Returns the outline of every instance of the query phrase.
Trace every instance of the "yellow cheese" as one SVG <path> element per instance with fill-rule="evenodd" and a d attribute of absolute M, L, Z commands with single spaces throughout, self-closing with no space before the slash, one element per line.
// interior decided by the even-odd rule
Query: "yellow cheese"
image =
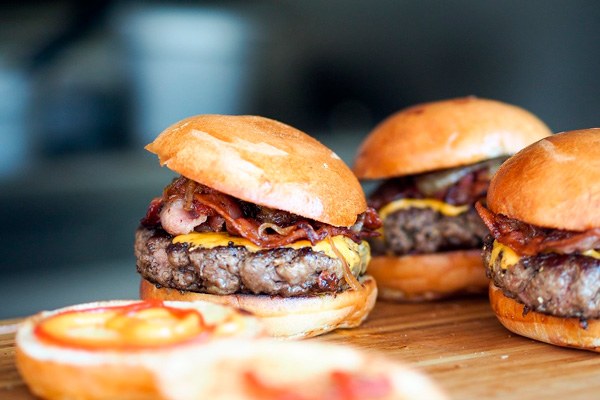
<path fill-rule="evenodd" d="M 399 210 L 411 208 L 429 208 L 448 216 L 456 216 L 465 212 L 469 209 L 469 205 L 456 206 L 434 199 L 410 199 L 405 198 L 393 201 L 380 209 L 378 212 L 381 219 L 383 220 L 390 214 Z"/>
<path fill-rule="evenodd" d="M 245 238 L 231 236 L 224 232 L 205 232 L 201 233 L 196 232 L 177 236 L 173 239 L 173 243 L 187 243 L 191 249 L 202 248 L 212 248 L 222 246 L 244 246 L 248 251 L 255 252 L 264 250 Z M 360 245 L 345 236 L 339 235 L 331 238 L 336 248 L 344 258 L 355 275 L 365 270 L 367 265 L 370 260 L 370 253 L 368 243 L 364 240 Z M 316 252 L 321 252 L 334 259 L 338 258 L 336 254 L 328 240 L 319 241 L 314 247 L 308 240 L 301 240 L 296 242 L 282 246 L 293 249 L 310 248 Z"/>
<path fill-rule="evenodd" d="M 508 246 L 504 245 L 496 240 L 494 240 L 491 255 L 490 262 L 490 266 L 494 264 L 501 253 L 502 255 L 500 265 L 502 269 L 506 269 L 513 265 L 515 265 L 519 262 L 520 258 L 518 254 Z"/>
<path fill-rule="evenodd" d="M 598 259 L 600 259 L 600 251 L 594 250 L 595 249 L 592 249 L 582 252 L 582 255 Z"/>
<path fill-rule="evenodd" d="M 497 258 L 502 254 L 501 264 L 500 265 L 502 269 L 506 269 L 513 265 L 517 264 L 520 260 L 520 256 L 513 250 L 509 247 L 495 240 L 493 246 L 491 254 L 490 263 L 492 265 L 496 262 Z M 600 259 L 600 252 L 593 249 L 592 249 L 581 252 L 581 256 L 582 255 L 598 259 Z"/>

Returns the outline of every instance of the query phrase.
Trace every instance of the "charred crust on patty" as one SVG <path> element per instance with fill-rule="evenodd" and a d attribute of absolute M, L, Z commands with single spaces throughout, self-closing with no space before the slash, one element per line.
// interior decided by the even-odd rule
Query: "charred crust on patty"
<path fill-rule="evenodd" d="M 501 289 L 505 295 L 518 301 L 534 311 L 562 317 L 587 318 L 596 319 L 600 317 L 600 260 L 578 254 L 567 254 L 545 253 L 534 256 L 521 257 L 518 263 L 502 269 L 502 260 L 505 256 L 502 251 L 492 263 L 491 257 L 493 237 L 489 236 L 486 240 L 483 256 L 487 266 L 487 274 L 497 287 Z"/>
<path fill-rule="evenodd" d="M 432 209 L 410 208 L 392 213 L 385 218 L 383 222 L 385 235 L 382 239 L 376 238 L 371 240 L 373 255 L 380 255 L 389 254 L 394 255 L 417 254 L 427 254 L 445 251 L 472 249 L 479 247 L 487 233 L 485 226 L 474 210 L 470 210 L 457 216 L 446 216 Z"/>
<path fill-rule="evenodd" d="M 152 283 L 181 290 L 215 294 L 249 293 L 275 295 L 284 297 L 339 292 L 348 288 L 343 278 L 341 261 L 307 247 L 298 249 L 282 248 L 252 252 L 241 246 L 233 246 L 231 242 L 226 246 L 193 249 L 186 243 L 171 243 L 172 237 L 162 230 L 140 227 L 136 234 L 135 249 L 138 272 Z M 363 274 L 366 266 L 362 265 L 356 271 L 356 277 Z"/>

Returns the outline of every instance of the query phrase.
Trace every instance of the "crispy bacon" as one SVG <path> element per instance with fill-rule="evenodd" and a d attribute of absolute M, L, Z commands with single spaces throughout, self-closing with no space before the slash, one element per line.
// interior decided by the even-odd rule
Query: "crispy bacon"
<path fill-rule="evenodd" d="M 495 214 L 478 202 L 476 206 L 477 211 L 495 239 L 508 246 L 520 255 L 534 256 L 540 253 L 549 252 L 564 254 L 570 254 L 600 248 L 600 228 L 595 228 L 584 231 L 572 231 L 556 229 L 544 228 L 511 218 L 501 214 Z"/>
<path fill-rule="evenodd" d="M 377 230 L 382 226 L 382 222 L 376 210 L 372 207 L 368 207 L 364 214 L 363 227 L 369 230 Z"/>
<path fill-rule="evenodd" d="M 154 227 L 160 225 L 160 213 L 163 207 L 163 203 L 162 198 L 158 197 L 152 200 L 149 205 L 147 209 L 146 215 L 142 219 L 140 222 L 142 226 L 149 227 Z"/>
<path fill-rule="evenodd" d="M 366 237 L 377 235 L 377 232 L 364 230 L 357 233 L 346 227 L 337 227 L 325 224 L 320 224 L 313 221 L 313 225 L 306 220 L 300 220 L 294 223 L 292 229 L 285 227 L 286 234 L 270 233 L 260 229 L 261 225 L 256 219 L 250 218 L 245 218 L 238 213 L 236 208 L 233 206 L 234 202 L 233 198 L 224 194 L 196 194 L 194 199 L 202 204 L 210 207 L 225 219 L 226 230 L 231 234 L 244 237 L 260 247 L 267 249 L 279 247 L 304 239 L 309 240 L 313 245 L 329 236 L 343 235 L 348 237 L 358 243 Z M 372 223 L 370 226 L 377 225 Z"/>
<path fill-rule="evenodd" d="M 419 199 L 430 198 L 439 200 L 454 205 L 471 205 L 480 199 L 485 197 L 493 172 L 501 162 L 503 158 L 483 161 L 479 163 L 451 169 L 389 179 L 383 182 L 373 193 L 369 199 L 369 205 L 378 210 L 392 201 L 404 198 Z M 454 174 L 454 180 L 447 177 Z"/>
<path fill-rule="evenodd" d="M 176 179 L 165 190 L 160 204 L 151 203 L 148 213 L 158 207 L 158 213 L 165 203 L 172 203 L 182 198 L 185 202 L 185 211 L 191 213 L 194 218 L 201 214 L 209 217 L 205 222 L 195 228 L 196 231 L 226 231 L 232 235 L 244 237 L 260 247 L 267 249 L 279 247 L 304 239 L 310 241 L 313 245 L 329 236 L 344 235 L 359 244 L 363 239 L 379 235 L 377 229 L 381 226 L 381 222 L 375 210 L 371 208 L 357 218 L 357 223 L 351 227 L 338 227 L 303 218 L 280 210 L 271 210 L 267 208 L 245 202 L 197 183 L 190 184 L 187 178 L 181 177 Z M 269 228 L 276 224 L 278 228 Z"/>

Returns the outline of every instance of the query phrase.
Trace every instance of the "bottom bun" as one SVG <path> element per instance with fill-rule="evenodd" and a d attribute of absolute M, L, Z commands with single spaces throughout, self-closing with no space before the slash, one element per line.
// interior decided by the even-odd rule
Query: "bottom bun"
<path fill-rule="evenodd" d="M 587 327 L 582 327 L 581 319 L 558 317 L 533 311 L 524 312 L 524 305 L 515 300 L 505 296 L 501 289 L 490 282 L 489 287 L 489 295 L 491 306 L 498 319 L 504 327 L 513 332 L 526 337 L 540 341 L 560 346 L 584 349 L 599 352 L 600 348 L 600 320 L 587 320 Z"/>
<path fill-rule="evenodd" d="M 489 281 L 485 274 L 480 250 L 466 250 L 440 253 L 399 256 L 379 256 L 373 257 L 369 266 L 369 273 L 376 279 L 379 289 L 379 297 L 386 300 L 403 301 L 416 301 L 433 300 L 461 293 L 484 293 Z"/>
<path fill-rule="evenodd" d="M 140 297 L 145 300 L 152 299 L 167 300 L 190 301 L 202 300 L 224 305 L 228 305 L 248 311 L 261 319 L 266 328 L 267 332 L 270 336 L 282 338 L 296 338 L 311 337 L 326 333 L 338 328 L 353 328 L 359 326 L 366 318 L 374 306 L 378 292 L 376 282 L 371 276 L 365 275 L 358 280 L 362 283 L 362 290 L 357 291 L 349 290 L 339 293 L 285 298 L 276 296 L 243 294 L 225 295 L 217 295 L 177 290 L 163 287 L 159 288 L 145 279 L 141 279 L 140 290 Z"/>

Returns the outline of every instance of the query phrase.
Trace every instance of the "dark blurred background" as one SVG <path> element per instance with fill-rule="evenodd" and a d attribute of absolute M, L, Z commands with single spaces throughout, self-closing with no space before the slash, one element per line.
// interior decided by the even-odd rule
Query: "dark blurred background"
<path fill-rule="evenodd" d="M 0 318 L 26 315 L 41 309 L 100 299 L 137 297 L 137 278 L 132 248 L 134 231 L 150 199 L 159 194 L 172 175 L 142 148 L 164 128 L 185 116 L 203 113 L 260 114 L 289 123 L 319 138 L 350 164 L 357 145 L 377 122 L 396 110 L 418 102 L 469 95 L 492 98 L 522 106 L 544 119 L 554 132 L 600 125 L 600 1 L 373 1 L 329 0 L 138 2 L 94 1 L 25 1 L 0 4 L 0 222 Z"/>

